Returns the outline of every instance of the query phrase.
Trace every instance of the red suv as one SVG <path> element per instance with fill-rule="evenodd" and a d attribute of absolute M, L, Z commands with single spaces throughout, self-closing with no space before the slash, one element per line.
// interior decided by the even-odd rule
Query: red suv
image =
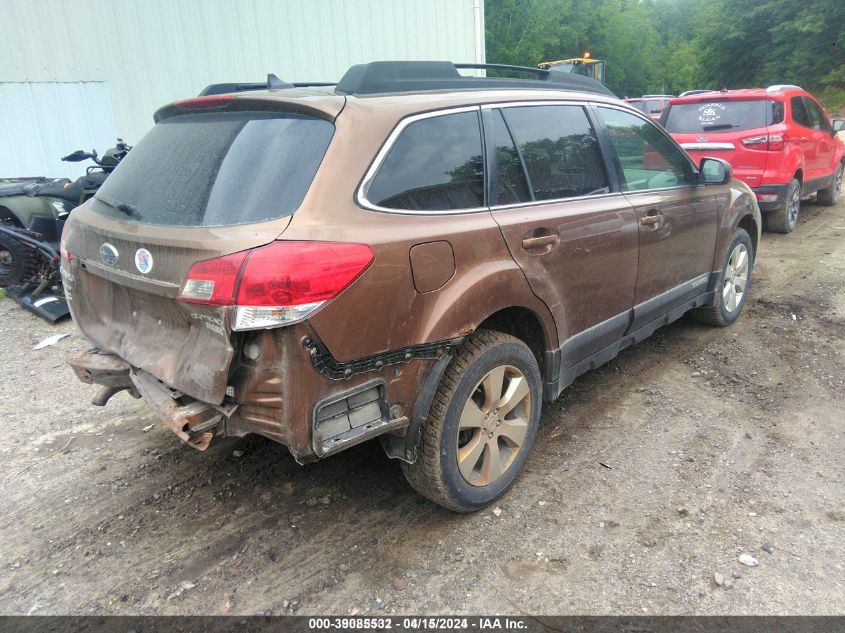
<path fill-rule="evenodd" d="M 834 205 L 842 187 L 844 143 L 837 138 L 829 117 L 814 97 L 797 86 L 775 85 L 765 89 L 726 90 L 672 99 L 660 120 L 669 132 L 696 161 L 705 156 L 718 156 L 730 162 L 734 169 L 734 177 L 747 183 L 755 192 L 764 220 L 765 230 L 787 234 L 795 228 L 801 199 L 816 192 L 819 204 Z"/>

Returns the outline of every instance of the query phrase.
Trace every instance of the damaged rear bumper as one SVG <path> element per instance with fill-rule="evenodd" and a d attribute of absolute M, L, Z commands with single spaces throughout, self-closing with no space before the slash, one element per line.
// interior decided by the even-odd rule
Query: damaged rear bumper
<path fill-rule="evenodd" d="M 219 406 L 198 401 L 171 388 L 145 371 L 134 368 L 115 355 L 96 352 L 87 352 L 67 359 L 80 381 L 89 384 L 98 384 L 102 386 L 92 403 L 103 407 L 111 397 L 120 391 L 127 390 L 135 397 L 142 397 L 145 402 L 174 433 L 188 445 L 202 452 L 208 447 L 215 433 L 222 433 L 224 420 L 233 413 L 237 405 Z"/>
<path fill-rule="evenodd" d="M 104 405 L 112 395 L 122 390 L 143 399 L 166 425 L 186 443 L 203 451 L 216 436 L 236 437 L 258 434 L 286 446 L 296 461 L 302 464 L 331 455 L 376 436 L 391 435 L 389 456 L 409 460 L 416 454 L 405 444 L 418 440 L 417 426 L 411 415 L 425 377 L 438 356 L 448 360 L 448 344 L 407 349 L 345 363 L 335 360 L 317 341 L 314 332 L 303 323 L 289 327 L 245 334 L 234 341 L 235 362 L 229 370 L 225 396 L 220 402 L 212 403 L 189 395 L 151 372 L 136 367 L 116 354 L 99 351 L 82 354 L 68 360 L 77 375 L 84 383 L 102 385 L 94 404 Z M 414 414 L 414 418 L 425 418 L 423 414 Z"/>
<path fill-rule="evenodd" d="M 92 402 L 95 406 L 104 406 L 113 395 L 124 390 L 129 390 L 133 397 L 139 397 L 130 378 L 130 365 L 116 355 L 103 353 L 96 351 L 91 351 L 78 354 L 66 359 L 80 381 L 87 384 L 97 384 L 102 386 Z"/>

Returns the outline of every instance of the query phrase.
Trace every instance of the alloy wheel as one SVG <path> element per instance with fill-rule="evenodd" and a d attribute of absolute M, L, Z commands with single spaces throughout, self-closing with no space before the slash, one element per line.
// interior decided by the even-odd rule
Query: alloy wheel
<path fill-rule="evenodd" d="M 727 312 L 731 313 L 735 311 L 742 302 L 748 280 L 750 268 L 749 252 L 745 244 L 740 243 L 735 246 L 730 256 L 726 267 L 722 292 L 723 304 Z"/>
<path fill-rule="evenodd" d="M 532 404 L 528 380 L 520 370 L 510 365 L 503 365 L 494 368 L 481 379 L 465 405 L 459 422 L 457 459 L 459 471 L 466 482 L 474 486 L 487 486 L 495 482 L 506 473 L 513 463 L 525 441 L 529 426 Z"/>

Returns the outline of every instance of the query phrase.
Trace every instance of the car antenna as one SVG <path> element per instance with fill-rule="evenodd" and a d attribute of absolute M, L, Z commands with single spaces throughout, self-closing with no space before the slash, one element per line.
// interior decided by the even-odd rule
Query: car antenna
<path fill-rule="evenodd" d="M 294 88 L 294 85 L 284 81 L 280 79 L 274 74 L 268 72 L 267 79 L 267 90 L 277 90 Z"/>

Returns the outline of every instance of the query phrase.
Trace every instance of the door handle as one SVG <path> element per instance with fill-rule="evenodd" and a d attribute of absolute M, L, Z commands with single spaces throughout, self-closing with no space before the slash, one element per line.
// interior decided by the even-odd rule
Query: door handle
<path fill-rule="evenodd" d="M 662 224 L 664 217 L 662 213 L 655 209 L 653 209 L 648 211 L 645 215 L 640 218 L 640 223 L 645 226 L 652 226 L 658 228 L 660 224 Z"/>
<path fill-rule="evenodd" d="M 535 237 L 525 238 L 522 241 L 522 245 L 523 249 L 536 249 L 552 245 L 556 245 L 560 240 L 559 236 L 555 234 L 544 235 Z"/>

